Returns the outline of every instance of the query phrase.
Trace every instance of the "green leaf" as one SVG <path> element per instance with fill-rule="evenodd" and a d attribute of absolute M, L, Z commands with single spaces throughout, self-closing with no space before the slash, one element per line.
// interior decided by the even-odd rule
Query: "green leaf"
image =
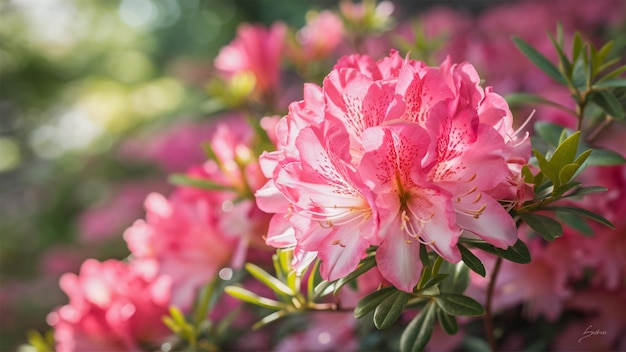
<path fill-rule="evenodd" d="M 592 153 L 587 160 L 588 164 L 592 166 L 607 166 L 622 165 L 626 163 L 626 159 L 620 154 L 614 151 L 608 149 L 598 148 L 594 148 Z"/>
<path fill-rule="evenodd" d="M 587 210 L 575 207 L 565 206 L 546 206 L 541 208 L 541 210 L 550 210 L 560 212 L 566 212 L 584 216 L 588 218 L 606 226 L 612 229 L 615 229 L 615 227 L 610 221 L 603 217 L 597 214 Z"/>
<path fill-rule="evenodd" d="M 172 174 L 168 179 L 169 183 L 176 185 L 188 186 L 198 188 L 209 190 L 233 191 L 236 189 L 233 187 L 224 185 L 216 183 L 207 179 L 196 178 L 183 174 Z"/>
<path fill-rule="evenodd" d="M 558 212 L 556 215 L 562 222 L 571 228 L 583 234 L 588 236 L 593 234 L 593 230 L 583 218 L 572 213 Z"/>
<path fill-rule="evenodd" d="M 540 121 L 534 124 L 535 130 L 540 137 L 548 144 L 553 147 L 557 147 L 559 144 L 559 139 L 563 131 L 563 127 L 553 123 Z"/>
<path fill-rule="evenodd" d="M 281 281 L 274 277 L 263 269 L 256 265 L 252 263 L 246 263 L 245 268 L 251 275 L 264 284 L 276 293 L 284 296 L 287 298 L 294 296 L 295 292 L 291 288 Z"/>
<path fill-rule="evenodd" d="M 409 298 L 409 294 L 402 291 L 397 291 L 387 297 L 375 308 L 373 318 L 374 324 L 379 330 L 386 329 L 392 325 L 402 314 Z"/>
<path fill-rule="evenodd" d="M 423 286 L 423 289 L 426 289 L 430 287 L 434 286 L 438 284 L 444 280 L 449 276 L 449 274 L 445 274 L 439 273 L 429 279 L 427 283 Z"/>
<path fill-rule="evenodd" d="M 600 79 L 596 82 L 595 86 L 597 86 L 599 83 L 604 81 L 613 79 L 617 77 L 623 73 L 626 72 L 626 65 L 622 66 L 620 66 L 615 69 L 612 71 L 606 74 Z M 622 87 L 621 85 L 618 87 Z"/>
<path fill-rule="evenodd" d="M 431 267 L 431 262 L 428 254 L 427 247 L 422 243 L 420 243 L 420 250 L 419 254 L 423 267 Z"/>
<path fill-rule="evenodd" d="M 274 312 L 265 317 L 256 323 L 252 325 L 252 330 L 257 330 L 262 327 L 283 317 L 287 315 L 288 314 L 287 312 L 283 310 L 279 310 L 279 311 Z"/>
<path fill-rule="evenodd" d="M 530 253 L 526 245 L 522 240 L 518 239 L 514 245 L 509 247 L 505 250 L 505 249 L 498 248 L 481 240 L 469 240 L 465 239 L 464 242 L 469 244 L 475 247 L 485 251 L 499 256 L 510 261 L 521 264 L 526 264 L 530 263 L 531 259 Z"/>
<path fill-rule="evenodd" d="M 592 194 L 603 193 L 607 191 L 608 191 L 608 189 L 604 187 L 600 186 L 590 186 L 588 187 L 581 187 L 577 189 L 573 192 L 565 196 L 566 197 L 580 196 L 588 194 Z"/>
<path fill-rule="evenodd" d="M 457 245 L 460 251 L 462 256 L 462 260 L 468 268 L 475 272 L 485 278 L 486 273 L 485 268 L 479 258 L 475 256 L 472 252 L 459 243 Z"/>
<path fill-rule="evenodd" d="M 461 294 L 443 293 L 436 297 L 436 301 L 440 308 L 444 310 L 447 313 L 452 315 L 475 316 L 483 315 L 485 312 L 481 304 L 472 298 Z"/>
<path fill-rule="evenodd" d="M 573 162 L 576 156 L 580 132 L 578 131 L 573 134 L 560 143 L 554 152 L 550 159 L 550 163 L 553 168 L 555 172 L 559 172 L 564 166 Z"/>
<path fill-rule="evenodd" d="M 452 293 L 460 293 L 464 292 L 467 288 L 470 280 L 469 271 L 468 267 L 463 263 L 460 262 L 455 264 L 445 262 L 441 269 L 450 274 L 439 286 L 441 292 Z"/>
<path fill-rule="evenodd" d="M 537 66 L 552 78 L 563 85 L 567 85 L 566 81 L 559 71 L 557 67 L 553 64 L 544 56 L 535 49 L 530 45 L 518 37 L 513 37 L 513 41 L 517 48 Z"/>
<path fill-rule="evenodd" d="M 581 165 L 586 161 L 589 156 L 593 151 L 593 149 L 588 149 L 584 151 L 574 160 L 575 165 L 576 164 Z"/>
<path fill-rule="evenodd" d="M 505 96 L 505 99 L 510 106 L 531 105 L 544 105 L 553 107 L 561 110 L 567 113 L 572 115 L 576 115 L 575 111 L 571 109 L 556 102 L 552 101 L 540 96 L 528 93 L 513 93 Z"/>
<path fill-rule="evenodd" d="M 370 294 L 360 300 L 355 308 L 354 313 L 355 318 L 359 319 L 374 309 L 389 296 L 398 291 L 395 287 L 390 286 L 381 289 Z"/>
<path fill-rule="evenodd" d="M 572 73 L 572 64 L 567 57 L 563 50 L 562 45 L 562 28 L 559 26 L 557 30 L 557 37 L 560 37 L 559 44 L 550 33 L 548 35 L 553 45 L 557 51 L 559 58 L 559 64 L 562 70 L 560 71 L 564 74 L 564 78 L 568 81 L 571 81 Z"/>
<path fill-rule="evenodd" d="M 573 164 L 568 164 L 562 167 L 560 171 L 559 176 L 560 184 L 562 185 L 566 185 L 574 176 L 580 167 L 580 165 L 579 164 L 571 163 Z"/>
<path fill-rule="evenodd" d="M 591 87 L 595 90 L 600 90 L 606 88 L 611 88 L 626 87 L 626 79 L 606 79 L 608 80 L 603 80 L 598 82 Z M 626 66 L 624 69 L 626 70 Z"/>
<path fill-rule="evenodd" d="M 537 159 L 538 164 L 542 173 L 552 181 L 555 185 L 558 183 L 557 172 L 553 166 L 545 157 L 545 156 L 538 151 L 533 148 L 533 153 Z"/>
<path fill-rule="evenodd" d="M 351 282 L 371 269 L 376 266 L 376 261 L 374 255 L 370 255 L 361 260 L 361 261 L 355 270 L 341 279 L 331 282 L 324 281 L 319 285 L 315 288 L 315 292 L 318 297 L 324 296 L 330 294 L 331 292 L 336 294 L 342 287 Z"/>
<path fill-rule="evenodd" d="M 583 43 L 579 32 L 576 32 L 574 36 L 573 44 L 572 49 L 572 62 L 576 62 L 583 49 Z"/>
<path fill-rule="evenodd" d="M 448 314 L 441 309 L 437 309 L 437 319 L 439 322 L 440 326 L 447 334 L 452 335 L 456 334 L 458 330 L 458 325 L 455 316 Z"/>
<path fill-rule="evenodd" d="M 271 309 L 281 309 L 283 305 L 280 302 L 260 296 L 242 287 L 238 286 L 228 286 L 224 288 L 225 292 L 231 296 L 248 303 Z"/>
<path fill-rule="evenodd" d="M 591 97 L 591 101 L 597 105 L 609 115 L 613 117 L 620 118 L 625 118 L 626 114 L 624 110 L 621 105 L 620 101 L 610 92 L 606 90 L 602 90 L 594 92 Z"/>
<path fill-rule="evenodd" d="M 414 352 L 423 351 L 431 337 L 433 332 L 436 313 L 436 306 L 433 302 L 429 302 L 419 314 L 414 317 L 403 332 L 400 339 L 400 352 Z"/>
<path fill-rule="evenodd" d="M 522 214 L 520 216 L 522 220 L 528 224 L 531 228 L 545 239 L 549 241 L 553 241 L 554 240 L 562 235 L 562 226 L 558 222 L 553 219 L 546 216 L 535 214 Z"/>

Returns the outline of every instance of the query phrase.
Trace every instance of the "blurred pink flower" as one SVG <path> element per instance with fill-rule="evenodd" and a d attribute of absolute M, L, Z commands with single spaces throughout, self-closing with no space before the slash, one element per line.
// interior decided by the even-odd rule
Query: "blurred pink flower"
<path fill-rule="evenodd" d="M 280 66 L 285 42 L 286 26 L 282 23 L 278 22 L 267 28 L 257 25 L 243 24 L 239 26 L 236 38 L 228 45 L 222 48 L 214 62 L 216 68 L 229 78 L 238 73 L 248 72 L 254 74 L 257 92 L 261 94 L 275 93 L 280 83 Z"/>
<path fill-rule="evenodd" d="M 150 194 L 145 201 L 146 220 L 137 220 L 123 235 L 135 259 L 155 259 L 159 264 L 159 273 L 170 276 L 174 286 L 172 302 L 184 310 L 190 308 L 197 289 L 217 276 L 220 269 L 230 266 L 240 267 L 245 261 L 250 247 L 262 250 L 267 248 L 262 240 L 271 217 L 257 208 L 252 197 L 253 192 L 266 182 L 252 150 L 255 135 L 251 127 L 239 118 L 219 122 L 210 141 L 214 159 L 190 168 L 186 175 L 200 182 L 205 181 L 215 185 L 215 189 L 206 189 L 190 186 L 179 186 L 169 198 L 157 193 Z"/>
<path fill-rule="evenodd" d="M 83 264 L 79 274 L 65 274 L 60 281 L 61 288 L 69 297 L 70 303 L 48 314 L 47 322 L 55 329 L 56 350 L 60 352 L 73 351 L 141 351 L 146 346 L 157 346 L 172 334 L 162 321 L 162 317 L 168 314 L 171 281 L 166 277 L 157 275 L 156 262 L 135 262 L 128 264 L 114 260 L 99 262 L 89 258 Z"/>
<path fill-rule="evenodd" d="M 305 86 L 305 101 L 291 104 L 289 114 L 278 125 L 278 151 L 264 155 L 260 161 L 266 175 L 273 179 L 256 195 L 262 210 L 277 213 L 267 241 L 275 245 L 296 245 L 296 251 L 317 252 L 322 262 L 321 270 L 323 278 L 331 280 L 344 276 L 354 269 L 370 245 L 378 245 L 377 260 L 382 276 L 400 289 L 411 291 L 419 277 L 419 244 L 424 243 L 448 260 L 455 262 L 461 259 L 455 243 L 464 229 L 499 247 L 511 246 L 517 238 L 516 227 L 508 212 L 490 195 L 490 191 L 519 177 L 519 168 L 513 168 L 508 164 L 527 161 L 530 150 L 527 138 L 518 139 L 512 127 L 512 116 L 504 100 L 489 89 L 481 89 L 476 71 L 467 63 L 456 65 L 447 60 L 439 67 L 429 67 L 421 62 L 402 59 L 395 51 L 389 56 L 377 62 L 367 56 L 350 56 L 342 58 L 324 81 L 323 89 Z M 289 221 L 295 232 L 286 231 L 284 212 L 286 202 L 289 210 Z"/>
<path fill-rule="evenodd" d="M 340 17 L 327 9 L 318 13 L 311 13 L 307 14 L 307 24 L 297 32 L 296 37 L 298 45 L 290 51 L 296 61 L 304 65 L 313 61 L 328 58 L 337 47 L 344 39 L 344 34 L 343 23 Z"/>

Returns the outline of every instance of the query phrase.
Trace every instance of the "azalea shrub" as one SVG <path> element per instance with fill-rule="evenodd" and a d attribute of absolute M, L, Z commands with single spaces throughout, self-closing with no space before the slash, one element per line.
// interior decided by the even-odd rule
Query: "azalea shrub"
<path fill-rule="evenodd" d="M 391 2 L 341 2 L 338 8 L 308 13 L 305 26 L 296 30 L 279 21 L 271 25 L 241 24 L 235 38 L 215 56 L 205 106 L 213 121 L 171 138 L 176 141 L 202 130 L 194 152 L 203 151 L 204 162 L 189 161 L 185 169 L 173 167 L 168 179 L 174 190 L 145 192 L 145 215 L 122 233 L 130 254 L 125 260 L 85 261 L 78 274 L 66 273 L 59 284 L 70 301 L 49 314 L 50 333 L 31 333 L 30 346 L 42 350 L 73 351 L 100 350 L 264 350 L 293 351 L 380 350 L 622 350 L 626 348 L 625 285 L 626 203 L 625 130 L 626 84 L 622 42 L 594 36 L 624 26 L 623 3 L 607 1 L 577 7 L 562 3 L 523 2 L 498 6 L 475 18 L 443 7 L 423 12 L 417 19 L 399 15 Z M 520 12 L 538 15 L 531 22 Z"/>

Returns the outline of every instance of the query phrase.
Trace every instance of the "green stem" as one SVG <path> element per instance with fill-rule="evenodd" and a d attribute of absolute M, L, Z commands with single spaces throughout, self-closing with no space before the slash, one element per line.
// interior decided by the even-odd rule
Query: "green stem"
<path fill-rule="evenodd" d="M 497 257 L 493 271 L 490 280 L 488 288 L 485 308 L 484 323 L 486 331 L 487 338 L 491 351 L 495 352 L 497 349 L 496 341 L 494 333 L 493 317 L 491 312 L 494 292 L 495 288 L 495 284 L 502 262 L 502 257 Z"/>

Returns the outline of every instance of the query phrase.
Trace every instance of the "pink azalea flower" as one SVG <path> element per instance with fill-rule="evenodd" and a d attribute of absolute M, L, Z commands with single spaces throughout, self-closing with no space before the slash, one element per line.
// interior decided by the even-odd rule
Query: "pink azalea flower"
<path fill-rule="evenodd" d="M 312 13 L 307 15 L 307 24 L 301 29 L 297 33 L 296 37 L 299 47 L 293 49 L 292 53 L 295 57 L 296 61 L 302 64 L 306 64 L 316 60 L 326 59 L 344 39 L 344 32 L 343 23 L 340 17 L 327 9 L 318 13 Z"/>
<path fill-rule="evenodd" d="M 174 286 L 172 302 L 184 310 L 190 308 L 197 289 L 215 277 L 222 268 L 230 266 L 238 267 L 244 264 L 249 248 L 264 250 L 268 247 L 262 242 L 262 235 L 266 233 L 270 216 L 260 211 L 251 197 L 252 193 L 263 185 L 266 181 L 251 148 L 255 136 L 252 128 L 240 118 L 217 124 L 210 143 L 215 159 L 190 168 L 187 173 L 189 177 L 219 185 L 225 189 L 209 190 L 187 186 L 178 187 L 172 195 L 167 197 L 157 193 L 150 194 L 145 200 L 146 219 L 137 221 L 125 231 L 124 237 L 133 256 L 140 260 L 147 259 L 156 260 L 159 264 L 159 273 L 172 277 Z"/>
<path fill-rule="evenodd" d="M 283 23 L 275 23 L 270 29 L 256 25 L 243 24 L 239 26 L 236 39 L 227 46 L 221 49 L 214 63 L 216 68 L 222 72 L 227 78 L 239 73 L 248 72 L 254 74 L 257 92 L 262 94 L 276 92 L 280 82 L 280 63 L 285 41 L 286 27 Z"/>
<path fill-rule="evenodd" d="M 169 278 L 156 275 L 156 262 L 146 262 L 127 264 L 114 260 L 99 262 L 93 259 L 88 259 L 83 264 L 79 274 L 65 274 L 60 281 L 61 288 L 69 297 L 70 303 L 49 314 L 47 321 L 55 328 L 56 350 L 60 352 L 73 351 L 140 351 L 146 346 L 157 346 L 171 335 L 170 330 L 162 322 L 161 318 L 168 314 L 171 282 Z"/>
<path fill-rule="evenodd" d="M 350 56 L 341 58 L 320 89 L 315 89 L 312 101 L 294 102 L 289 114 L 278 124 L 289 128 L 277 129 L 279 151 L 268 154 L 262 162 L 266 175 L 273 179 L 256 195 L 262 210 L 278 213 L 281 218 L 267 237 L 307 252 L 317 252 L 322 262 L 321 271 L 324 278 L 331 280 L 344 276 L 355 268 L 369 246 L 377 246 L 377 263 L 383 277 L 399 288 L 410 292 L 417 282 L 420 269 L 419 246 L 422 242 L 450 262 L 461 260 L 456 244 L 461 235 L 477 236 L 499 247 L 511 246 L 517 239 L 516 226 L 507 211 L 490 195 L 492 191 L 503 184 L 508 185 L 520 175 L 511 163 L 528 160 L 528 139 L 518 139 L 512 127 L 512 117 L 504 100 L 489 88 L 483 90 L 479 85 L 479 76 L 468 63 L 454 65 L 447 60 L 439 67 L 429 67 L 421 62 L 401 58 L 395 51 L 389 56 L 377 62 L 366 56 Z M 309 119 L 302 119 L 300 107 L 306 107 Z M 289 210 L 288 220 L 284 216 L 285 202 Z M 290 222 L 292 233 L 284 224 Z"/>

